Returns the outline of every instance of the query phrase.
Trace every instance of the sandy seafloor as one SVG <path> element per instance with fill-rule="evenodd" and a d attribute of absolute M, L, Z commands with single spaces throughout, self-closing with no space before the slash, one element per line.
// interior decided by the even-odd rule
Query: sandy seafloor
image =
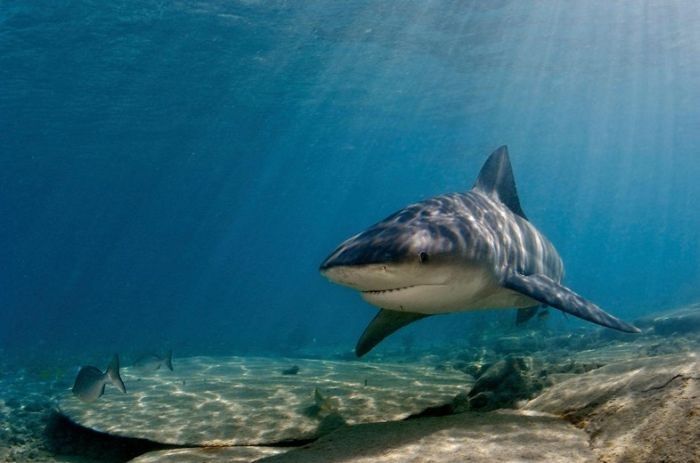
<path fill-rule="evenodd" d="M 122 371 L 129 393 L 124 397 L 108 385 L 105 396 L 93 404 L 82 404 L 69 393 L 75 371 L 63 365 L 23 362 L 8 355 L 0 356 L 0 461 L 116 462 L 121 461 L 252 461 L 265 457 L 271 461 L 483 461 L 551 461 L 558 451 L 560 461 L 700 461 L 700 393 L 697 355 L 700 350 L 700 304 L 655 314 L 636 321 L 645 333 L 636 336 L 590 327 L 559 334 L 534 327 L 486 335 L 477 342 L 384 349 L 358 362 L 342 346 L 335 352 L 300 352 L 298 358 L 195 357 L 174 359 L 175 371 L 145 371 L 126 366 Z M 297 375 L 282 375 L 283 368 L 296 365 L 300 369 Z M 515 429 L 530 430 L 530 437 L 512 433 Z M 558 442 L 547 440 L 546 436 L 559 435 Z M 313 395 L 316 388 L 322 393 L 322 401 Z M 490 434 L 502 435 L 501 443 Z"/>

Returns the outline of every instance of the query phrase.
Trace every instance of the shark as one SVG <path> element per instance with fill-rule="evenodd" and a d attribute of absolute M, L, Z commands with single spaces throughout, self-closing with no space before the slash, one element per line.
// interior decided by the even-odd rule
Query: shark
<path fill-rule="evenodd" d="M 628 333 L 640 333 L 638 328 L 610 314 L 563 284 L 564 265 L 554 245 L 529 221 L 520 204 L 507 146 L 501 146 L 490 155 L 484 164 L 472 189 L 468 191 L 439 195 L 408 206 L 342 242 L 320 265 L 320 273 L 331 281 L 358 291 L 364 300 L 380 309 L 358 341 L 354 351 L 358 357 L 365 355 L 385 338 L 408 324 L 432 315 L 473 310 L 518 308 L 518 321 L 523 322 L 535 315 L 541 307 L 550 307 L 602 326 Z"/>

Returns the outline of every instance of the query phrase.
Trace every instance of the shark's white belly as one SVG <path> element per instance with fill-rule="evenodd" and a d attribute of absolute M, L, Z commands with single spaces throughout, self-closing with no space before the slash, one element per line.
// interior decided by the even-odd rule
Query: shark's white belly
<path fill-rule="evenodd" d="M 499 285 L 491 272 L 482 267 L 464 267 L 455 272 L 453 267 L 448 278 L 434 284 L 422 284 L 386 290 L 374 291 L 363 291 L 362 296 L 368 303 L 384 309 L 405 312 L 429 314 L 434 314 L 485 309 L 530 307 L 539 303 L 521 294 L 505 288 Z"/>

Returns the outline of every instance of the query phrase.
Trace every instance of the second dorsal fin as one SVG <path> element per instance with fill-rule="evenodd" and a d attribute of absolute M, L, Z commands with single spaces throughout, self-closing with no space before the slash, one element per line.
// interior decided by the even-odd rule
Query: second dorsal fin
<path fill-rule="evenodd" d="M 527 220 L 527 219 L 520 205 L 511 164 L 509 158 L 507 147 L 505 145 L 500 147 L 491 154 L 483 166 L 478 177 L 474 188 L 498 199 L 514 213 Z"/>

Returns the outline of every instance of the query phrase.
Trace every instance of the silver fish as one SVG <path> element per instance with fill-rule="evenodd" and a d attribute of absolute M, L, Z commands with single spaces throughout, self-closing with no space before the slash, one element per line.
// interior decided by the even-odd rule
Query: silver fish
<path fill-rule="evenodd" d="M 172 350 L 168 350 L 164 356 L 160 356 L 156 354 L 148 354 L 138 358 L 134 363 L 133 366 L 137 368 L 148 370 L 158 370 L 164 365 L 168 370 L 173 371 L 172 358 Z"/>
<path fill-rule="evenodd" d="M 104 373 L 98 368 L 93 366 L 84 366 L 79 371 L 72 389 L 72 392 L 81 400 L 85 402 L 91 402 L 96 400 L 104 394 L 106 384 L 111 383 L 123 393 L 127 393 L 124 383 L 119 374 L 119 356 L 115 354 L 107 369 Z"/>

